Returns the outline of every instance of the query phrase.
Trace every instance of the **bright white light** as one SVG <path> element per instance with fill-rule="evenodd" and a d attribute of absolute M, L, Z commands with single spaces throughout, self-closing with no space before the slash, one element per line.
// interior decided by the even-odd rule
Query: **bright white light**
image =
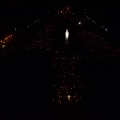
<path fill-rule="evenodd" d="M 77 23 L 80 25 L 81 25 L 81 22 Z"/>
<path fill-rule="evenodd" d="M 107 31 L 107 28 L 104 30 Z"/>
<path fill-rule="evenodd" d="M 5 48 L 5 45 L 2 45 L 2 48 Z"/>
<path fill-rule="evenodd" d="M 65 34 L 66 41 L 67 39 L 68 41 L 69 36 L 69 32 L 67 28 Z"/>
<path fill-rule="evenodd" d="M 69 101 L 71 96 L 70 95 L 67 96 L 68 98 Z"/>

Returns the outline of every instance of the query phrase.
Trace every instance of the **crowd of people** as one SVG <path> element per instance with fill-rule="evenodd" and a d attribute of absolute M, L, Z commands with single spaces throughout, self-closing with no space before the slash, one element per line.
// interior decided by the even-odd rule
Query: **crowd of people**
<path fill-rule="evenodd" d="M 115 48 L 107 43 L 104 38 L 97 34 L 92 32 L 93 31 L 86 31 L 78 32 L 82 39 L 81 39 L 84 45 L 84 46 L 88 51 L 88 53 L 87 54 L 83 56 L 83 52 L 82 54 L 75 54 L 63 51 L 59 51 L 53 50 L 53 49 L 54 40 L 56 40 L 56 38 L 55 34 L 57 26 L 57 22 L 51 22 L 51 20 L 49 20 L 47 24 L 45 24 L 44 28 L 37 32 L 33 39 L 32 44 L 27 43 L 29 44 L 20 45 L 16 46 L 17 45 L 8 45 L 5 43 L 4 42 L 5 47 L 1 49 L 1 54 L 5 54 L 12 53 L 12 54 L 17 53 L 24 52 L 28 51 L 29 52 L 33 51 L 38 53 L 45 52 L 52 50 L 54 55 L 53 61 L 53 65 L 55 69 L 56 75 L 55 73 L 56 79 L 53 88 L 52 103 L 56 105 L 57 103 L 58 105 L 65 104 L 71 104 L 80 103 L 80 102 L 82 99 L 82 92 L 84 87 L 82 83 L 82 70 L 83 70 L 85 66 L 84 66 L 83 62 L 87 57 L 87 60 L 93 58 L 98 58 L 115 57 L 120 55 L 120 48 Z M 84 24 L 84 19 L 82 24 L 83 26 Z"/>
<path fill-rule="evenodd" d="M 106 42 L 105 38 L 96 33 L 95 33 L 91 30 L 87 29 L 89 30 L 78 31 L 78 33 L 84 46 L 87 52 L 86 51 L 85 55 L 78 53 L 80 54 L 76 54 L 68 52 L 61 52 L 60 50 L 56 51 L 55 50 L 53 66 L 55 67 L 56 71 L 56 82 L 54 85 L 54 92 L 53 97 L 52 99 L 53 103 L 62 104 L 69 104 L 67 103 L 73 104 L 77 102 L 80 103 L 82 96 L 82 87 L 83 89 L 82 80 L 82 76 L 81 72 L 84 68 L 85 67 L 83 63 L 85 63 L 82 61 L 96 58 L 99 59 L 104 58 L 108 58 L 115 57 L 120 55 L 120 48 L 116 48 L 112 45 L 111 45 L 107 42 Z M 84 20 L 83 22 L 82 27 L 84 26 Z M 87 26 L 87 21 L 85 21 L 85 22 Z M 84 49 L 83 52 L 84 54 Z"/>
<path fill-rule="evenodd" d="M 54 61 L 53 64 L 56 70 L 56 77 L 57 79 L 54 85 L 54 92 L 53 97 L 52 99 L 53 103 L 66 104 L 70 103 L 71 104 L 75 104 L 77 102 L 79 103 L 81 101 L 82 95 L 82 90 L 83 86 L 81 82 L 81 74 L 80 72 L 83 66 L 81 65 L 83 64 L 80 64 L 81 59 L 82 61 L 82 56 L 78 55 L 72 55 L 66 52 L 55 51 L 54 57 Z"/>

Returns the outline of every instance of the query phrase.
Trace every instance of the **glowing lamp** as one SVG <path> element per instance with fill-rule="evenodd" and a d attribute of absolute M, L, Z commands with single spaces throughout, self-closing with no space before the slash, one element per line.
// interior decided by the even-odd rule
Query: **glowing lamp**
<path fill-rule="evenodd" d="M 81 22 L 79 22 L 78 25 L 81 25 Z"/>
<path fill-rule="evenodd" d="M 70 95 L 67 96 L 68 98 L 69 101 L 71 96 Z"/>
<path fill-rule="evenodd" d="M 68 41 L 69 36 L 69 32 L 67 28 L 65 34 L 66 41 L 67 39 Z"/>

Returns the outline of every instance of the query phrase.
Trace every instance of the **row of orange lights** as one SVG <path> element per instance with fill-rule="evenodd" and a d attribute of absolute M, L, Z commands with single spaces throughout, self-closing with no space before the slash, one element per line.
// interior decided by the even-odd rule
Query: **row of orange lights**
<path fill-rule="evenodd" d="M 10 38 L 11 37 L 13 36 L 11 35 L 7 37 L 3 40 L 6 40 Z M 0 42 L 3 42 L 2 39 Z"/>
<path fill-rule="evenodd" d="M 6 40 L 11 37 L 13 36 L 11 35 L 5 38 L 5 40 Z"/>

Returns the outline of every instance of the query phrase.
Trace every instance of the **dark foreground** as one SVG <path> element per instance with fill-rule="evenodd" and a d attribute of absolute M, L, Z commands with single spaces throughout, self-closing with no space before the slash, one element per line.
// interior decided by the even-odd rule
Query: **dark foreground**
<path fill-rule="evenodd" d="M 77 110 L 73 109 L 69 109 L 71 106 L 66 106 L 62 109 L 56 109 L 56 110 L 52 107 L 51 100 L 51 96 L 53 91 L 53 85 L 55 80 L 54 73 L 55 71 L 52 65 L 52 53 L 43 53 L 39 54 L 31 53 L 21 53 L 21 54 L 6 56 L 1 56 L 0 64 L 1 86 L 1 97 L 3 106 L 2 110 L 4 113 L 4 117 L 6 120 L 11 119 L 16 120 L 21 120 L 26 119 L 33 120 L 38 119 L 42 120 L 50 118 L 51 119 L 72 119 L 70 120 L 77 119 L 93 119 L 97 120 L 106 118 L 107 119 L 111 119 L 112 117 L 118 119 L 117 113 L 118 115 L 119 103 L 119 80 L 120 76 L 119 72 L 120 68 L 119 58 L 116 58 L 109 60 L 106 59 L 97 61 L 89 61 L 86 65 L 86 69 L 83 70 L 84 82 L 83 100 Z"/>

